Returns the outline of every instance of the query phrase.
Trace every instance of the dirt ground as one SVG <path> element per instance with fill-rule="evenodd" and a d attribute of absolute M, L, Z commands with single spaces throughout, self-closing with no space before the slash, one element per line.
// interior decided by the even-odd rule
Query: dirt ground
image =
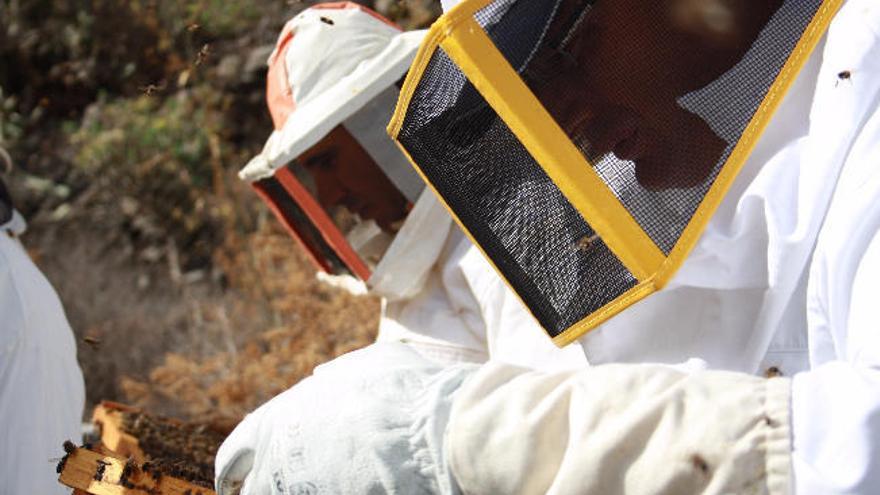
<path fill-rule="evenodd" d="M 263 98 L 265 60 L 284 21 L 313 2 L 261 0 L 235 5 L 215 0 L 164 2 L 129 0 L 35 1 L 0 2 L 0 145 L 11 152 L 17 169 L 4 178 L 30 225 L 23 242 L 59 293 L 78 341 L 78 357 L 85 376 L 88 401 L 85 418 L 100 399 L 114 400 L 183 419 L 236 419 L 310 373 L 315 365 L 368 343 L 375 337 L 380 302 L 371 297 L 356 297 L 316 282 L 313 267 L 251 190 L 236 178 L 236 171 L 259 150 L 272 128 Z M 379 0 L 367 3 L 408 29 L 428 25 L 439 12 L 439 2 L 424 0 Z M 112 11 L 114 23 L 103 22 Z"/>

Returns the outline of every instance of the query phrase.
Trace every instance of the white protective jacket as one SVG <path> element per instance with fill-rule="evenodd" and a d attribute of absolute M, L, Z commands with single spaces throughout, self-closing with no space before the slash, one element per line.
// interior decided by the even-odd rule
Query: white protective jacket
<path fill-rule="evenodd" d="M 687 378 L 640 372 L 636 364 L 609 372 L 602 366 L 574 375 L 543 375 L 506 366 L 490 365 L 471 380 L 457 403 L 449 429 L 453 470 L 465 488 L 492 486 L 492 492 L 579 493 L 588 486 L 603 494 L 616 491 L 686 493 L 675 474 L 665 478 L 640 465 L 691 464 L 697 471 L 730 468 L 730 461 L 760 465 L 732 475 L 719 474 L 698 489 L 713 493 L 747 491 L 744 476 L 765 474 L 760 491 L 785 493 L 789 450 L 795 493 L 880 493 L 880 292 L 871 281 L 880 274 L 880 1 L 848 0 L 837 15 L 823 44 L 816 50 L 689 259 L 667 289 L 633 307 L 579 341 L 591 365 L 610 363 L 680 363 L 696 357 L 710 369 L 735 371 L 741 374 L 696 373 Z M 757 457 L 747 456 L 735 441 L 707 456 L 692 457 L 699 449 L 719 447 L 718 435 L 748 438 L 744 431 L 764 438 L 750 447 L 763 453 Z M 608 416 L 637 415 L 653 428 L 647 433 L 626 420 L 609 426 Z M 779 432 L 787 428 L 789 403 L 792 444 L 780 453 Z M 767 371 L 792 378 L 756 383 L 749 375 Z M 537 469 L 525 477 L 516 475 L 537 464 L 550 471 L 540 482 Z M 732 399 L 750 395 L 766 397 L 757 405 Z M 702 398 L 713 399 L 692 415 L 688 410 Z M 665 448 L 654 453 L 647 446 L 665 437 Z M 504 479 L 518 488 L 510 491 L 492 481 Z M 607 414 L 589 417 L 584 408 L 599 408 Z M 754 427 L 761 417 L 779 428 Z M 682 440 L 698 430 L 706 441 Z M 659 417 L 671 417 L 682 423 L 662 425 Z M 594 474 L 594 485 L 584 484 L 586 473 Z M 539 420 L 548 410 L 561 417 Z M 609 484 L 603 472 L 621 484 Z M 617 388 L 602 385 L 617 380 Z M 728 430 L 736 424 L 740 435 Z M 717 404 L 732 406 L 720 411 Z"/>
<path fill-rule="evenodd" d="M 0 226 L 0 441 L 0 493 L 62 494 L 71 491 L 58 483 L 55 465 L 63 454 L 62 443 L 66 440 L 77 442 L 81 439 L 81 422 L 85 398 L 83 378 L 77 362 L 75 341 L 58 296 L 44 276 L 33 263 L 17 238 L 26 226 L 17 211 L 10 222 Z"/>

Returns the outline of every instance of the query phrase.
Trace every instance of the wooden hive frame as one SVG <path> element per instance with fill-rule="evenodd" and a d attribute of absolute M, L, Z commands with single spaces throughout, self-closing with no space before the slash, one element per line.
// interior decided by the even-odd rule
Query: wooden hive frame
<path fill-rule="evenodd" d="M 101 442 L 106 449 L 125 458 L 131 456 L 138 462 L 142 463 L 146 460 L 146 456 L 140 447 L 138 439 L 123 429 L 123 413 L 141 413 L 141 409 L 110 401 L 102 401 L 94 410 L 92 419 L 94 424 L 99 427 Z"/>
<path fill-rule="evenodd" d="M 217 495 L 214 491 L 187 481 L 167 475 L 143 470 L 145 466 L 131 459 L 122 458 L 117 454 L 92 450 L 85 448 L 75 448 L 61 462 L 61 470 L 59 481 L 63 484 L 74 489 L 74 494 L 113 495 Z"/>
<path fill-rule="evenodd" d="M 59 466 L 59 482 L 74 489 L 72 494 L 118 495 L 122 494 L 155 495 L 216 495 L 214 491 L 189 481 L 153 470 L 145 472 L 147 458 L 139 443 L 138 438 L 125 430 L 122 416 L 127 413 L 146 414 L 142 409 L 110 401 L 102 401 L 94 410 L 92 418 L 100 433 L 100 443 L 94 447 L 82 447 L 69 452 Z M 161 418 L 161 421 L 180 426 L 184 422 L 170 418 Z"/>

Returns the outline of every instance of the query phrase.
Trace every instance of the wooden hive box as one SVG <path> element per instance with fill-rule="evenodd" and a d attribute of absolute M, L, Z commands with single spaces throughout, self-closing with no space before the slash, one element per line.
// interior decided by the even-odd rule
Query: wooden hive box
<path fill-rule="evenodd" d="M 64 445 L 68 454 L 59 465 L 60 482 L 75 489 L 74 494 L 158 494 L 207 495 L 215 493 L 205 486 L 214 480 L 209 480 L 215 450 L 221 440 L 232 429 L 230 424 L 223 427 L 198 423 L 187 423 L 179 420 L 152 415 L 138 408 L 109 401 L 103 401 L 94 409 L 93 420 L 100 432 L 100 443 L 94 447 L 89 446 L 77 449 L 69 442 Z"/>

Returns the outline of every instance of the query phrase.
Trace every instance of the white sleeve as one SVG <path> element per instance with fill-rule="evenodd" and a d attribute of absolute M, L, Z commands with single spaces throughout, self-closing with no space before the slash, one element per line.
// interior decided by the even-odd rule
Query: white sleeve
<path fill-rule="evenodd" d="M 709 371 L 687 374 L 671 367 L 656 365 L 602 365 L 574 372 L 544 373 L 495 362 L 485 365 L 463 385 L 453 404 L 445 445 L 449 465 L 463 493 L 524 494 L 639 494 L 754 493 L 787 494 L 790 480 L 789 378 L 766 379 L 738 373 Z"/>
<path fill-rule="evenodd" d="M 836 348 L 837 359 L 795 376 L 793 382 L 793 433 L 794 443 L 793 460 L 798 494 L 863 493 L 876 493 L 880 484 L 880 361 L 880 294 L 876 283 L 880 275 L 880 225 L 873 225 L 873 234 L 862 257 L 853 268 L 846 322 L 833 326 L 834 317 L 826 318 L 833 324 L 825 334 Z M 841 297 L 830 297 L 822 301 L 830 305 L 839 304 Z M 834 292 L 847 292 L 843 286 Z M 880 221 L 880 215 L 875 215 L 874 223 Z M 857 236 L 850 243 L 859 243 Z"/>
<path fill-rule="evenodd" d="M 84 400 L 83 378 L 76 360 L 75 342 L 57 295 L 18 242 L 0 228 L 0 440 L 0 493 L 15 493 L 63 494 L 71 491 L 58 483 L 55 465 L 63 454 L 62 443 L 66 440 L 79 441 Z"/>
<path fill-rule="evenodd" d="M 362 494 L 371 493 L 451 495 L 457 493 L 442 454 L 443 436 L 452 400 L 461 383 L 477 367 L 473 365 L 438 366 L 406 345 L 399 343 L 377 343 L 339 357 L 317 368 L 314 374 L 271 400 L 246 417 L 220 446 L 215 459 L 216 486 L 219 495 L 284 493 L 289 494 Z"/>

